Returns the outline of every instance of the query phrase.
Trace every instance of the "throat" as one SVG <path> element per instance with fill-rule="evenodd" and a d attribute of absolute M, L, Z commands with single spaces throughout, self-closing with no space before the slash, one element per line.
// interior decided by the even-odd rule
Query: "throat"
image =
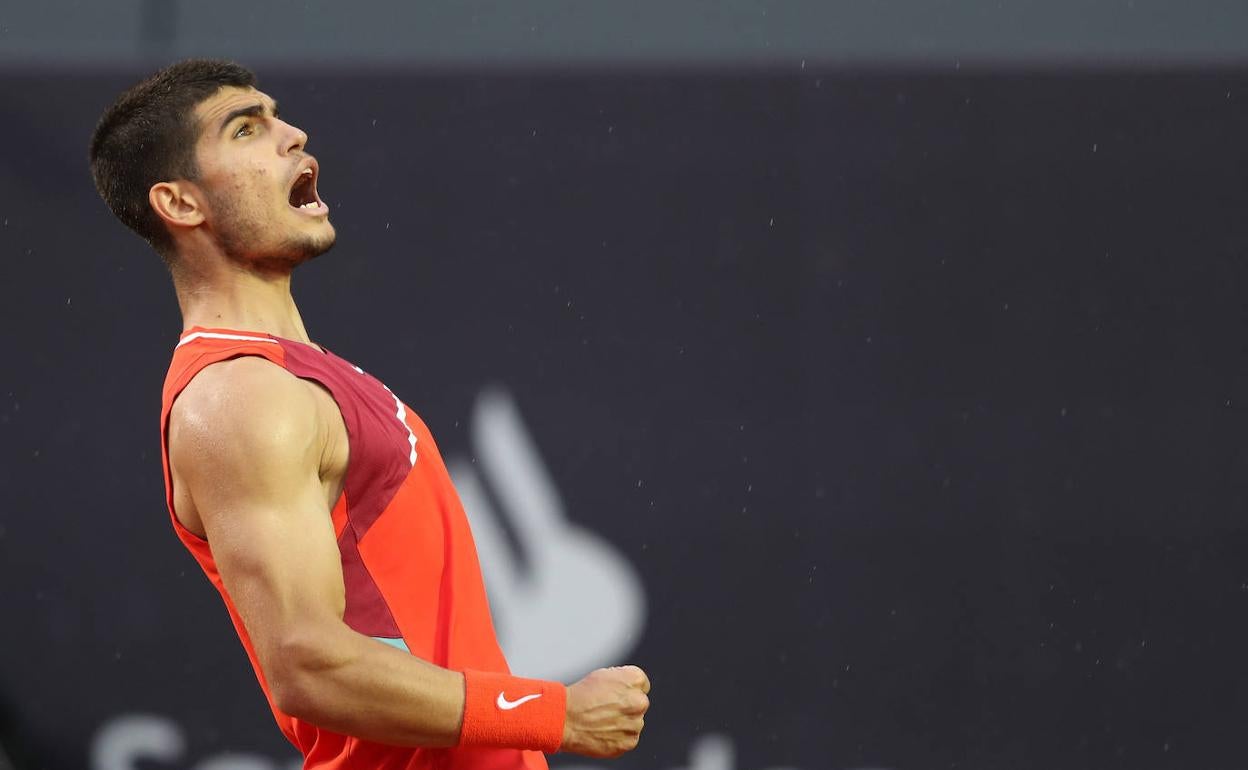
<path fill-rule="evenodd" d="M 180 280 L 175 276 L 175 288 L 182 313 L 184 330 L 196 327 L 239 330 L 264 333 L 308 344 L 312 344 L 290 290 L 289 271 L 280 276 L 259 275 L 251 272 L 239 275 L 231 273 L 210 277 L 202 276 L 195 280 Z"/>

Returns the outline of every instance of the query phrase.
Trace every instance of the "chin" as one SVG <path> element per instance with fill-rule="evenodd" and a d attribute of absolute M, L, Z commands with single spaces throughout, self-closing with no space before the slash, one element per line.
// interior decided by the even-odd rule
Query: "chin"
<path fill-rule="evenodd" d="M 336 241 L 336 234 L 331 231 L 329 235 L 316 244 L 316 247 L 310 251 L 305 261 L 314 259 L 329 251 L 334 245 Z"/>
<path fill-rule="evenodd" d="M 266 266 L 271 269 L 289 269 L 310 261 L 330 250 L 336 241 L 336 232 L 327 222 L 323 231 L 312 234 L 306 233 L 293 237 L 249 260 Z"/>
<path fill-rule="evenodd" d="M 299 249 L 301 253 L 295 264 L 300 264 L 316 258 L 330 250 L 336 242 L 336 233 L 331 226 L 327 226 L 327 232 L 305 240 Z"/>
<path fill-rule="evenodd" d="M 309 232 L 301 233 L 290 245 L 290 250 L 300 255 L 299 261 L 307 261 L 315 258 L 331 249 L 336 241 L 336 231 L 330 222 L 326 219 Z"/>

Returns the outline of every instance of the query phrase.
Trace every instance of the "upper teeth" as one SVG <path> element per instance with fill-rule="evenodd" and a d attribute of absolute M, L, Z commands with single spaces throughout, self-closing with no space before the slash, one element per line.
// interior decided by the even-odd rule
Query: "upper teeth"
<path fill-rule="evenodd" d="M 301 173 L 303 174 L 310 175 L 313 173 L 311 168 L 309 167 L 310 168 L 305 168 Z"/>

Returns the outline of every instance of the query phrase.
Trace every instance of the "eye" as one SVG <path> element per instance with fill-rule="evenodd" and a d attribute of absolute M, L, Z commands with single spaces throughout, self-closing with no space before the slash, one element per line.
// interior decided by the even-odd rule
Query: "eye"
<path fill-rule="evenodd" d="M 244 122 L 239 126 L 234 135 L 234 138 L 238 138 L 252 135 L 254 132 L 254 128 L 252 122 Z"/>

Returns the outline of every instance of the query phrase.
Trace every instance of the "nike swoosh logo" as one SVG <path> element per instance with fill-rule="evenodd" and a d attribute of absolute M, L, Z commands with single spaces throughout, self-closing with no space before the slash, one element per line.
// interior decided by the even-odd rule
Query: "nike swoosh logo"
<path fill-rule="evenodd" d="M 511 710 L 530 701 L 541 697 L 542 693 L 533 694 L 522 697 L 514 701 L 509 701 L 505 696 L 504 692 L 500 692 L 495 703 L 500 710 Z"/>

